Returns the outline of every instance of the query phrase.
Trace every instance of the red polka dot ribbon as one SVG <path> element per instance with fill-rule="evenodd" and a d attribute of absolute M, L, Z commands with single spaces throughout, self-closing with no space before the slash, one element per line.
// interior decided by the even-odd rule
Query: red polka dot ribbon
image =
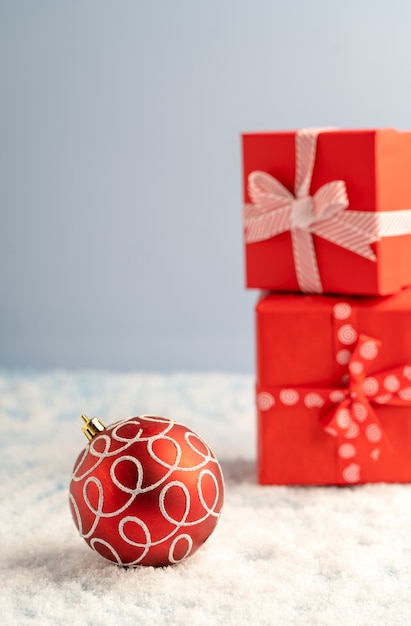
<path fill-rule="evenodd" d="M 336 367 L 340 369 L 342 386 L 327 388 L 300 387 L 292 388 L 273 387 L 267 388 L 257 388 L 257 404 L 260 411 L 266 411 L 276 406 L 299 406 L 307 408 L 322 408 L 321 424 L 327 433 L 336 438 L 337 473 L 342 483 L 356 483 L 361 481 L 362 468 L 370 461 L 377 462 L 383 447 L 391 452 L 391 447 L 378 418 L 374 407 L 380 405 L 411 406 L 411 365 L 396 367 L 368 375 L 382 346 L 381 342 L 364 334 L 358 334 L 351 322 L 353 314 L 349 303 L 337 303 L 333 310 L 336 353 Z"/>

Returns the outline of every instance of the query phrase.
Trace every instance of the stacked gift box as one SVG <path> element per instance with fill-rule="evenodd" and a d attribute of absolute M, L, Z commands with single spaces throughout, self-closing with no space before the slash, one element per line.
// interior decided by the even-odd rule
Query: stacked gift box
<path fill-rule="evenodd" d="M 411 133 L 392 129 L 362 130 L 308 129 L 295 132 L 248 133 L 243 135 L 244 197 L 244 232 L 247 287 L 261 290 L 256 307 L 256 401 L 258 420 L 258 477 L 261 484 L 349 484 L 369 482 L 411 482 Z"/>

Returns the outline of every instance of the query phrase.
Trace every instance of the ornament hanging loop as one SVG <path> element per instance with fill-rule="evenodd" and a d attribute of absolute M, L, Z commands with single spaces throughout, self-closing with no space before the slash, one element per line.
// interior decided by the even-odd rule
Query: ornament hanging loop
<path fill-rule="evenodd" d="M 85 435 L 89 441 L 93 439 L 96 435 L 105 430 L 105 427 L 97 417 L 94 417 L 90 419 L 85 415 L 83 413 L 81 416 L 85 424 L 82 426 L 82 430 Z"/>

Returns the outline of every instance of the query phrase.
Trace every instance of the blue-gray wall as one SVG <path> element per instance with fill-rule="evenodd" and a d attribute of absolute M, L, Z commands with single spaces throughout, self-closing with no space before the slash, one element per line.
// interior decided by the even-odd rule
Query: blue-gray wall
<path fill-rule="evenodd" d="M 253 367 L 253 305 L 257 294 L 244 291 L 241 228 L 240 132 L 248 130 L 292 128 L 315 125 L 411 127 L 411 3 L 407 0 L 111 0 L 73 0 L 2 0 L 0 10 L 0 367 L 98 367 L 119 369 L 252 371 Z"/>

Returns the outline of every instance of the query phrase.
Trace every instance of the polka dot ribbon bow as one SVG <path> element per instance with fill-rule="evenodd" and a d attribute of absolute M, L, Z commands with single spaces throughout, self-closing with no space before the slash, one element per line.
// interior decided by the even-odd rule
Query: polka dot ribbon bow
<path fill-rule="evenodd" d="M 378 461 L 383 446 L 392 451 L 372 404 L 389 405 L 411 405 L 411 395 L 410 380 L 403 375 L 411 372 L 401 367 L 367 376 L 368 365 L 376 358 L 381 347 L 381 341 L 361 334 L 348 364 L 347 388 L 333 391 L 329 395 L 329 399 L 337 402 L 324 416 L 321 422 L 326 432 L 337 438 L 337 457 L 338 473 L 345 483 L 354 483 L 360 481 L 362 466 L 369 460 Z"/>
<path fill-rule="evenodd" d="M 334 315 L 337 325 L 337 349 L 336 358 L 337 366 L 345 370 L 342 379 L 344 386 L 335 388 L 266 388 L 257 390 L 257 403 L 260 411 L 266 411 L 275 406 L 300 406 L 306 409 L 323 408 L 321 423 L 326 432 L 336 438 L 337 473 L 339 482 L 346 483 L 356 483 L 361 481 L 362 468 L 370 462 L 377 462 L 383 447 L 388 451 L 392 451 L 391 447 L 375 411 L 374 406 L 382 405 L 399 406 L 411 406 L 411 365 L 400 366 L 368 375 L 382 345 L 381 341 L 356 332 L 355 328 L 350 323 L 341 323 L 345 316 L 350 314 L 351 308 L 347 303 L 339 303 L 334 308 Z"/>
<path fill-rule="evenodd" d="M 296 165 L 294 195 L 275 178 L 265 172 L 259 171 L 251 172 L 248 179 L 248 190 L 251 202 L 244 205 L 243 219 L 245 239 L 246 243 L 253 243 L 269 239 L 287 231 L 291 232 L 292 244 L 296 275 L 301 292 L 322 293 L 323 289 L 312 235 L 314 234 L 372 261 L 376 261 L 376 257 L 370 245 L 384 236 L 395 236 L 411 233 L 411 210 L 380 212 L 346 210 L 349 204 L 345 182 L 340 180 L 330 182 L 320 187 L 311 197 L 310 188 L 316 156 L 317 138 L 322 129 L 304 129 L 297 132 L 295 137 L 296 151 Z"/>

